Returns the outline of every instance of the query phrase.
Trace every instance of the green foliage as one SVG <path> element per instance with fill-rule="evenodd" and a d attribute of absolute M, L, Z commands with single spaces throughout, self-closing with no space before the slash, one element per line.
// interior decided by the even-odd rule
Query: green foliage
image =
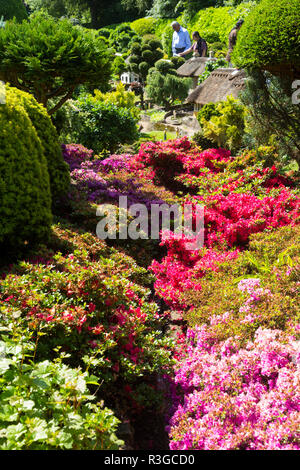
<path fill-rule="evenodd" d="M 299 280 L 299 260 L 298 256 L 299 236 L 299 227 L 287 226 L 272 232 L 256 234 L 251 236 L 249 249 L 241 254 L 235 261 L 221 265 L 218 272 L 213 272 L 201 281 L 201 292 L 189 292 L 185 299 L 188 304 L 194 307 L 188 314 L 188 320 L 191 325 L 209 323 L 212 310 L 217 317 L 225 312 L 231 312 L 228 321 L 212 327 L 216 337 L 222 340 L 237 335 L 245 342 L 252 338 L 258 327 L 284 330 L 291 334 L 296 334 L 296 326 L 299 321 L 300 310 L 297 301 L 297 284 Z M 240 292 L 237 287 L 240 280 L 249 278 L 260 278 L 261 286 L 266 292 L 251 310 L 254 321 L 247 321 L 248 311 L 241 309 L 248 296 Z"/>
<path fill-rule="evenodd" d="M 0 105 L 0 222 L 0 241 L 1 245 L 12 247 L 16 250 L 25 244 L 31 244 L 46 239 L 49 235 L 51 220 L 51 199 L 47 163 L 41 142 L 33 125 L 26 111 L 20 102 L 18 95 L 11 90 L 7 95 L 5 104 Z"/>
<path fill-rule="evenodd" d="M 154 66 L 155 62 L 163 57 L 162 46 L 161 42 L 156 39 L 151 38 L 144 38 L 141 46 L 137 44 L 133 44 L 131 51 L 131 54 L 129 58 L 130 66 L 132 71 L 141 75 L 143 80 L 146 80 L 148 70 Z"/>
<path fill-rule="evenodd" d="M 155 25 L 157 21 L 155 18 L 146 17 L 148 18 L 143 18 L 136 20 L 135 21 L 131 23 L 131 27 L 137 34 L 138 35 L 142 37 L 146 35 L 147 34 L 153 34 L 155 31 Z"/>
<path fill-rule="evenodd" d="M 273 0 L 262 0 L 251 13 L 247 18 L 240 32 L 235 50 L 232 58 L 239 67 L 245 67 L 254 66 L 271 71 L 281 64 L 283 73 L 294 69 L 300 71 L 300 34 L 299 30 L 300 16 L 299 0 L 284 0 L 280 2 Z"/>
<path fill-rule="evenodd" d="M 13 324 L 16 329 L 18 317 L 19 328 L 26 329 L 35 341 L 35 360 L 39 362 L 59 360 L 62 356 L 60 351 L 68 351 L 63 362 L 73 368 L 86 368 L 97 376 L 100 387 L 93 387 L 96 399 L 103 399 L 118 411 L 118 415 L 127 416 L 130 409 L 135 408 L 133 401 L 143 401 L 143 406 L 151 406 L 151 401 L 139 396 L 139 387 L 154 386 L 153 379 L 156 374 L 167 372 L 171 366 L 170 349 L 170 342 L 162 333 L 163 320 L 159 318 L 156 304 L 149 300 L 150 288 L 153 278 L 146 269 L 139 267 L 134 260 L 123 253 L 107 246 L 105 242 L 90 234 L 77 230 L 69 224 L 67 227 L 60 225 L 53 227 L 53 234 L 47 247 L 42 246 L 36 255 L 43 257 L 44 265 L 33 262 L 18 262 L 4 279 L 0 280 L 1 313 L 2 325 Z M 128 392 L 129 384 L 132 389 L 132 394 Z M 46 406 L 51 409 L 51 405 L 47 402 Z"/>
<path fill-rule="evenodd" d="M 185 63 L 185 59 L 183 57 L 177 56 L 172 56 L 171 59 L 170 59 L 174 66 L 176 70 L 182 65 Z"/>
<path fill-rule="evenodd" d="M 104 150 L 115 152 L 119 144 L 132 143 L 138 138 L 137 125 L 137 118 L 133 118 L 132 110 L 107 102 L 100 101 L 91 95 L 82 96 L 69 107 L 69 116 L 70 128 L 64 128 L 63 132 L 66 136 L 65 142 L 79 142 L 86 147 L 93 149 L 96 153 L 100 153 Z"/>
<path fill-rule="evenodd" d="M 211 49 L 216 52 L 217 51 L 222 51 L 226 49 L 226 45 L 223 43 L 219 41 L 215 42 L 209 45 L 209 49 Z"/>
<path fill-rule="evenodd" d="M 149 13 L 156 18 L 174 18 L 175 16 L 181 12 L 184 6 L 183 2 L 178 2 L 178 0 L 154 0 L 152 9 Z"/>
<path fill-rule="evenodd" d="M 112 47 L 114 47 L 117 52 L 122 53 L 128 53 L 129 50 L 132 44 L 138 43 L 140 38 L 130 26 L 130 25 L 125 23 L 120 25 L 114 29 L 110 36 L 110 43 Z"/>
<path fill-rule="evenodd" d="M 133 56 L 132 54 L 129 58 L 129 62 L 130 64 L 132 63 L 137 64 L 139 59 L 139 57 L 138 56 L 133 54 Z"/>
<path fill-rule="evenodd" d="M 142 52 L 142 57 L 144 60 L 145 61 L 149 63 L 149 65 L 152 61 L 152 57 L 153 57 L 151 50 L 147 49 Z M 133 58 L 135 57 L 137 60 L 133 60 L 133 62 L 137 63 L 138 58 L 139 57 L 134 56 L 131 57 Z"/>
<path fill-rule="evenodd" d="M 214 142 L 205 137 L 204 136 L 202 131 L 199 131 L 193 135 L 192 139 L 196 144 L 198 146 L 203 150 L 214 148 Z"/>
<path fill-rule="evenodd" d="M 103 93 L 98 90 L 94 90 L 95 97 L 95 101 L 99 102 L 103 102 L 109 104 L 113 104 L 119 108 L 123 108 L 128 109 L 131 113 L 134 119 L 138 120 L 140 116 L 140 110 L 136 107 L 135 102 L 135 96 L 134 92 L 126 91 L 125 85 L 121 83 L 123 82 L 118 82 L 117 86 L 115 91 L 106 93 Z"/>
<path fill-rule="evenodd" d="M 170 68 L 168 73 L 162 73 L 157 69 L 160 68 L 165 71 L 169 66 L 172 66 L 172 63 L 167 61 L 158 61 L 158 68 L 150 68 L 147 80 L 146 92 L 148 97 L 156 104 L 161 105 L 168 108 L 177 100 L 183 101 L 188 95 L 188 93 L 191 83 L 190 79 L 186 78 L 181 78 L 176 75 L 175 69 Z"/>
<path fill-rule="evenodd" d="M 170 57 L 173 55 L 172 50 L 172 40 L 174 31 L 173 30 L 171 26 L 171 23 L 169 23 L 165 28 L 163 31 L 162 36 L 162 44 L 164 52 Z"/>
<path fill-rule="evenodd" d="M 106 37 L 104 38 L 109 39 L 111 34 L 111 30 L 107 28 L 102 28 L 98 30 L 98 31 L 99 36 Z"/>
<path fill-rule="evenodd" d="M 142 77 L 143 81 L 145 81 L 150 67 L 150 65 L 145 61 L 146 62 L 141 62 L 139 65 L 139 72 Z"/>
<path fill-rule="evenodd" d="M 34 362 L 36 346 L 27 330 L 17 327 L 19 313 L 15 312 L 14 323 L 2 328 L 2 339 L 0 345 L 5 354 L 0 360 L 0 424 L 1 428 L 0 439 L 0 450 L 63 450 L 67 449 L 108 450 L 116 450 L 124 443 L 116 438 L 115 433 L 119 422 L 110 410 L 103 407 L 103 403 L 93 403 L 95 398 L 89 390 L 90 384 L 97 384 L 97 378 L 79 369 L 72 369 L 61 362 L 67 355 L 62 353 L 54 362 L 47 360 L 40 362 Z"/>
<path fill-rule="evenodd" d="M 138 43 L 133 43 L 131 49 L 132 54 L 139 55 L 141 54 L 141 45 Z"/>
<path fill-rule="evenodd" d="M 202 107 L 200 111 L 198 112 L 197 117 L 198 120 L 200 125 L 201 125 L 202 118 L 203 119 L 207 121 L 208 121 L 214 116 L 219 116 L 222 114 L 217 109 L 218 104 L 216 103 L 210 102 L 212 103 L 208 103 Z"/>
<path fill-rule="evenodd" d="M 227 67 L 227 63 L 225 59 L 221 58 L 220 58 L 215 61 L 208 61 L 206 65 L 205 70 L 199 77 L 198 84 L 200 84 L 202 83 L 211 75 L 212 71 L 222 67 Z"/>
<path fill-rule="evenodd" d="M 70 184 L 70 179 L 69 168 L 63 159 L 61 147 L 59 143 L 57 132 L 48 115 L 46 109 L 35 100 L 33 96 L 14 88 L 6 87 L 7 95 L 9 99 L 17 98 L 19 102 L 25 109 L 36 131 L 42 145 L 45 157 L 46 157 L 50 180 L 50 184 L 53 206 L 63 196 L 67 194 Z"/>
<path fill-rule="evenodd" d="M 251 148 L 263 145 L 275 145 L 280 157 L 284 161 L 290 161 L 294 159 L 300 162 L 300 109 L 299 105 L 294 105 L 291 98 L 291 79 L 287 76 L 277 77 L 268 73 L 264 72 L 259 69 L 252 69 L 248 74 L 245 90 L 240 95 L 241 100 L 248 110 L 246 124 L 246 133 L 244 139 L 244 144 Z"/>
<path fill-rule="evenodd" d="M 155 67 L 160 73 L 164 75 L 169 73 L 174 75 L 176 73 L 173 61 L 166 60 L 160 59 L 162 60 L 157 61 L 155 65 Z"/>
<path fill-rule="evenodd" d="M 203 136 L 217 143 L 219 147 L 228 148 L 233 151 L 237 150 L 241 147 L 245 126 L 245 122 L 246 108 L 237 100 L 230 96 L 229 96 L 226 101 L 220 102 L 216 105 L 216 112 L 220 115 L 213 114 L 211 118 L 207 121 L 204 117 L 200 119 L 200 123 L 203 129 Z"/>
<path fill-rule="evenodd" d="M 53 108 L 48 110 L 50 114 L 54 113 L 67 99 L 71 97 L 76 87 L 81 84 L 93 84 L 97 83 L 98 87 L 107 84 L 109 78 L 112 59 L 111 52 L 107 48 L 103 40 L 97 36 L 95 32 L 78 27 L 74 27 L 68 20 L 57 21 L 41 13 L 31 17 L 29 22 L 25 21 L 20 25 L 13 21 L 7 23 L 5 28 L 0 31 L 0 79 L 10 82 L 11 85 L 33 94 L 38 101 L 46 106 L 50 99 L 55 99 L 56 103 Z"/>
<path fill-rule="evenodd" d="M 127 70 L 127 66 L 125 61 L 123 57 L 119 56 L 116 56 L 113 63 L 112 70 L 114 75 L 118 78 L 120 78 L 121 74 Z"/>
<path fill-rule="evenodd" d="M 230 31 L 239 19 L 245 19 L 256 4 L 256 2 L 250 0 L 250 1 L 241 3 L 235 7 L 233 6 L 226 6 L 217 8 L 213 7 L 204 9 L 200 9 L 197 13 L 190 17 L 184 26 L 188 28 L 189 31 L 199 31 L 202 37 L 209 43 L 221 42 L 227 44 Z"/>
<path fill-rule="evenodd" d="M 27 13 L 24 4 L 22 0 L 0 0 L 0 19 L 2 15 L 3 16 L 5 21 L 6 20 L 10 20 L 14 18 L 19 22 L 27 18 Z"/>

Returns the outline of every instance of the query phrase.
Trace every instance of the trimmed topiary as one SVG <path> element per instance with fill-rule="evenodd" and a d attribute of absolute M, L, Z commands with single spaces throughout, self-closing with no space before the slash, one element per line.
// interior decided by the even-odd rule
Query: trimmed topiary
<path fill-rule="evenodd" d="M 164 75 L 168 73 L 172 73 L 174 70 L 174 65 L 172 61 L 166 60 L 160 59 L 162 60 L 158 60 L 155 64 L 155 67 L 160 73 Z"/>
<path fill-rule="evenodd" d="M 136 55 L 134 54 L 129 57 L 129 63 L 131 64 L 140 62 L 139 61 L 139 57 Z"/>
<path fill-rule="evenodd" d="M 141 54 L 141 51 L 142 49 L 140 44 L 136 42 L 134 42 L 131 47 L 131 50 L 132 54 L 139 55 Z"/>
<path fill-rule="evenodd" d="M 25 6 L 22 0 L 0 0 L 0 19 L 2 15 L 6 21 L 14 18 L 15 17 L 17 21 L 21 21 L 27 18 L 27 14 Z"/>
<path fill-rule="evenodd" d="M 142 18 L 138 19 L 131 23 L 132 28 L 139 36 L 143 36 L 147 34 L 151 34 L 155 32 L 155 26 L 157 22 L 157 19 L 148 17 L 149 18 Z"/>
<path fill-rule="evenodd" d="M 63 159 L 62 152 L 58 137 L 57 132 L 45 108 L 37 102 L 33 96 L 17 89 L 6 86 L 6 91 L 8 99 L 16 97 L 21 105 L 24 107 L 36 131 L 42 145 L 47 162 L 48 169 L 50 180 L 50 184 L 52 199 L 52 203 L 54 204 L 63 196 L 67 194 L 70 184 L 70 175 L 68 166 Z"/>
<path fill-rule="evenodd" d="M 172 58 L 170 59 L 174 66 L 176 70 L 182 65 L 185 63 L 185 59 L 183 57 L 177 56 L 172 56 L 174 57 L 170 57 Z"/>
<path fill-rule="evenodd" d="M 244 24 L 239 32 L 237 44 L 233 54 L 233 61 L 239 67 L 258 67 L 264 70 L 268 70 L 272 73 L 276 73 L 290 74 L 296 76 L 300 76 L 300 32 L 299 28 L 300 20 L 300 5 L 299 0 L 283 0 L 279 2 L 276 0 L 262 0 L 250 14 L 246 19 Z"/>
<path fill-rule="evenodd" d="M 159 60 L 163 58 L 164 56 L 164 54 L 162 50 L 160 49 L 155 49 L 152 53 L 153 63 L 154 63 Z"/>
<path fill-rule="evenodd" d="M 51 218 L 51 199 L 49 177 L 47 167 L 47 163 L 40 140 L 34 127 L 18 96 L 11 91 L 6 97 L 6 104 L 0 105 L 0 126 L 1 130 L 0 137 L 0 245 L 6 247 L 17 249 L 25 243 L 31 244 L 35 242 L 46 240 L 50 232 Z"/>
<path fill-rule="evenodd" d="M 105 37 L 106 39 L 110 39 L 109 38 L 111 34 L 111 30 L 107 28 L 102 28 L 98 30 L 98 35 L 102 37 Z"/>
<path fill-rule="evenodd" d="M 147 62 L 141 62 L 139 65 L 139 71 L 143 78 L 144 80 L 147 76 L 148 70 L 149 70 L 150 66 Z"/>
<path fill-rule="evenodd" d="M 145 61 L 150 63 L 151 61 L 152 63 L 153 55 L 153 54 L 151 50 L 144 50 L 142 53 L 142 57 Z"/>

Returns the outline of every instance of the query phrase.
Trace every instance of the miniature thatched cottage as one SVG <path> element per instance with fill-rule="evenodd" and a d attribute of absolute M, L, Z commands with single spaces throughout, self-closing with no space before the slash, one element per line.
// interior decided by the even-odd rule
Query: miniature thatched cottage
<path fill-rule="evenodd" d="M 192 89 L 196 88 L 198 84 L 198 80 L 199 76 L 201 76 L 205 70 L 208 61 L 216 61 L 216 59 L 214 58 L 200 57 L 194 57 L 187 61 L 181 66 L 176 71 L 179 76 L 192 78 L 193 82 Z"/>
<path fill-rule="evenodd" d="M 216 102 L 225 100 L 230 94 L 235 98 L 237 98 L 240 92 L 244 89 L 246 77 L 244 71 L 231 68 L 220 68 L 213 71 L 209 77 L 201 84 L 188 96 L 187 101 L 189 103 L 194 103 L 194 111 L 198 112 L 201 108 L 204 105 L 211 102 Z"/>

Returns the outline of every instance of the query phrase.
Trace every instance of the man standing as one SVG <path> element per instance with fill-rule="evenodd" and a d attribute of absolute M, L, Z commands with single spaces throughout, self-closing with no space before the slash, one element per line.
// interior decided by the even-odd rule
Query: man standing
<path fill-rule="evenodd" d="M 177 56 L 178 54 L 190 49 L 191 45 L 191 42 L 190 37 L 188 31 L 184 28 L 177 22 L 176 21 L 171 24 L 174 31 L 173 36 L 172 44 L 172 48 L 173 56 Z"/>
<path fill-rule="evenodd" d="M 229 63 L 229 67 L 232 67 L 231 58 L 233 51 L 237 41 L 237 37 L 238 33 L 242 26 L 244 22 L 242 19 L 238 21 L 236 25 L 231 31 L 229 35 L 229 39 L 228 52 L 226 57 L 226 61 Z"/>

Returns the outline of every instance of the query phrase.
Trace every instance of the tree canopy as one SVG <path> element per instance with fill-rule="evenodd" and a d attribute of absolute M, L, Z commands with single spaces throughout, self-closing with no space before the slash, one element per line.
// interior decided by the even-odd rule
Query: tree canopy
<path fill-rule="evenodd" d="M 99 88 L 107 84 L 111 71 L 112 53 L 107 47 L 103 39 L 97 37 L 96 33 L 78 26 L 73 26 L 68 20 L 64 19 L 57 21 L 43 13 L 39 13 L 30 17 L 30 21 L 25 21 L 21 24 L 17 24 L 15 20 L 8 22 L 5 28 L 0 31 L 0 79 L 9 82 L 15 87 L 33 94 L 37 100 L 48 108 L 49 114 L 54 113 L 67 99 L 71 97 L 76 87 L 81 84 L 95 85 Z M 50 108 L 48 100 L 55 100 L 56 104 Z"/>
<path fill-rule="evenodd" d="M 22 21 L 22 20 L 27 18 L 27 14 L 25 6 L 22 0 L 0 0 L 0 19 L 3 15 L 4 20 L 9 20 L 14 18 L 15 17 L 18 21 Z"/>
<path fill-rule="evenodd" d="M 234 52 L 233 59 L 236 65 L 240 67 L 257 67 L 268 70 L 275 73 L 281 69 L 283 73 L 291 73 L 300 76 L 300 34 L 299 30 L 300 16 L 299 0 L 282 0 L 280 3 L 275 0 L 262 0 L 250 13 L 247 17 L 243 26 L 239 34 L 237 44 Z"/>

